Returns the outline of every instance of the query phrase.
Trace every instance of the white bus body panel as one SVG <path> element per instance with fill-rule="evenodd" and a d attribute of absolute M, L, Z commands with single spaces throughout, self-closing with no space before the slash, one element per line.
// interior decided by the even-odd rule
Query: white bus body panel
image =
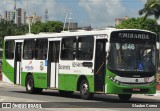
<path fill-rule="evenodd" d="M 50 81 L 50 87 L 56 88 L 55 87 L 56 83 L 55 85 L 55 78 L 56 80 L 55 75 L 55 71 L 56 69 L 55 68 L 56 64 L 55 63 L 51 63 L 51 72 L 50 79 L 51 83 Z"/>
<path fill-rule="evenodd" d="M 22 72 L 27 72 L 40 73 L 46 73 L 47 71 L 47 66 L 45 66 L 45 60 L 22 60 Z"/>
<path fill-rule="evenodd" d="M 21 77 L 20 70 L 21 62 L 17 62 L 17 70 L 16 77 L 17 75 L 16 80 L 16 84 L 20 84 L 21 82 Z"/>
<path fill-rule="evenodd" d="M 84 75 L 82 74 L 89 75 L 93 75 L 94 73 L 93 69 L 94 65 L 91 67 L 85 67 L 83 66 L 83 62 L 92 62 L 93 64 L 93 61 L 76 61 L 76 60 L 72 62 L 70 61 L 64 61 L 66 60 L 62 61 L 62 59 L 59 63 L 59 74 L 71 74 Z"/>

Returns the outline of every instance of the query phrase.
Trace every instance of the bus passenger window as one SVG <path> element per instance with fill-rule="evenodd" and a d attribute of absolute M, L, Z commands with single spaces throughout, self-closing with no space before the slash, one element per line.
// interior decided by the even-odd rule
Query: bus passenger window
<path fill-rule="evenodd" d="M 15 42 L 13 41 L 6 41 L 5 46 L 5 55 L 6 59 L 13 59 L 14 58 L 14 54 Z"/>
<path fill-rule="evenodd" d="M 64 38 L 62 39 L 61 52 L 61 59 L 64 60 L 74 60 L 75 58 L 76 44 L 76 37 L 66 37 L 68 38 Z"/>
<path fill-rule="evenodd" d="M 78 40 L 78 50 L 77 59 L 80 60 L 92 60 L 93 54 L 94 39 L 93 36 L 88 36 L 84 37 L 79 37 Z"/>
<path fill-rule="evenodd" d="M 48 40 L 46 39 L 37 39 L 36 42 L 36 48 L 35 52 L 36 50 L 35 55 L 35 59 L 40 60 L 45 60 L 47 58 L 47 54 Z"/>
<path fill-rule="evenodd" d="M 24 43 L 23 56 L 24 59 L 33 59 L 34 58 L 35 50 L 35 40 L 33 39 L 29 40 L 25 40 Z"/>

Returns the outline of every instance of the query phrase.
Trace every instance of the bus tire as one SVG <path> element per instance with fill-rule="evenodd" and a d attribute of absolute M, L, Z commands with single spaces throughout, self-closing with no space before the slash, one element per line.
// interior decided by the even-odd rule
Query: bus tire
<path fill-rule="evenodd" d="M 69 91 L 59 90 L 59 93 L 63 96 L 72 96 L 74 92 L 75 91 Z"/>
<path fill-rule="evenodd" d="M 26 89 L 27 93 L 32 94 L 38 93 L 42 93 L 42 90 L 44 89 L 40 88 L 35 88 L 34 85 L 34 80 L 32 75 L 28 75 L 26 81 Z"/>
<path fill-rule="evenodd" d="M 82 81 L 80 85 L 80 95 L 82 99 L 91 99 L 93 95 L 93 93 L 90 93 L 89 89 L 89 85 L 87 80 L 86 79 L 82 80 Z"/>
<path fill-rule="evenodd" d="M 32 94 L 35 92 L 34 89 L 34 83 L 33 76 L 32 75 L 28 75 L 26 79 L 26 89 L 27 93 Z"/>
<path fill-rule="evenodd" d="M 130 97 L 131 99 L 132 94 L 118 94 L 120 100 L 125 102 L 129 101 Z"/>

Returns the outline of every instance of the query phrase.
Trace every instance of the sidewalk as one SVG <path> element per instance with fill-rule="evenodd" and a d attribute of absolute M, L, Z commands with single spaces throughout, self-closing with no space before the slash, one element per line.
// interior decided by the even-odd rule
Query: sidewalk
<path fill-rule="evenodd" d="M 157 89 L 156 94 L 153 95 L 155 96 L 159 96 L 160 98 L 160 90 L 158 90 Z"/>

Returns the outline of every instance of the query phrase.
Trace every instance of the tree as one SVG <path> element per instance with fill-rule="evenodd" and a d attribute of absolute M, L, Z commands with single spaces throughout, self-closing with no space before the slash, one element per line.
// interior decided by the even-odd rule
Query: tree
<path fill-rule="evenodd" d="M 160 0 L 147 0 L 147 3 L 145 4 L 143 9 L 139 10 L 139 15 L 141 15 L 145 14 L 144 19 L 144 20 L 149 16 L 154 16 L 156 20 L 157 19 L 160 17 Z"/>
<path fill-rule="evenodd" d="M 139 17 L 141 18 L 132 18 L 125 20 L 123 20 L 121 24 L 117 25 L 116 28 L 121 29 L 140 29 L 147 30 L 157 33 L 159 36 L 159 31 L 160 27 L 157 22 L 156 19 L 150 19 L 146 18 L 145 22 L 143 17 Z"/>
<path fill-rule="evenodd" d="M 4 19 L 0 20 L 0 43 L 2 43 L 5 36 L 16 35 L 22 35 L 28 33 L 28 25 L 17 25 L 13 22 L 15 21 L 11 21 L 3 20 Z M 37 22 L 39 23 L 37 23 L 32 25 L 31 30 L 31 32 L 36 34 L 42 32 L 61 32 L 63 28 L 63 23 L 59 21 L 50 21 L 46 23 Z"/>
<path fill-rule="evenodd" d="M 15 35 L 19 35 L 26 34 L 28 31 L 28 26 L 26 25 L 19 25 L 21 26 L 16 25 L 13 21 L 9 21 L 5 20 L 2 19 L 0 22 L 0 43 L 2 43 L 5 36 Z"/>
<path fill-rule="evenodd" d="M 61 32 L 63 29 L 63 23 L 59 21 L 48 21 L 47 23 L 43 23 L 39 22 L 32 25 L 31 30 L 32 33 L 36 34 L 42 32 Z"/>

